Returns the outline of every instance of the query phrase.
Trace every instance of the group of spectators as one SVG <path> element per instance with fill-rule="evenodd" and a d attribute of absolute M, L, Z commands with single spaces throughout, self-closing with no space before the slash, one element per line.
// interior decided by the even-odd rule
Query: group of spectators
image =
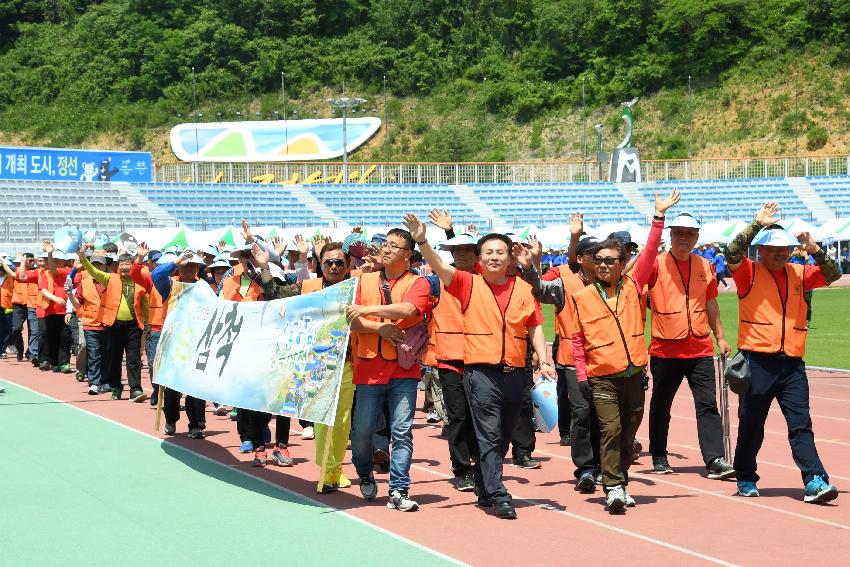
<path fill-rule="evenodd" d="M 668 459 L 667 439 L 674 396 L 685 378 L 693 393 L 699 442 L 707 477 L 719 480 L 736 478 L 739 495 L 758 496 L 757 457 L 770 404 L 777 399 L 787 422 L 792 453 L 801 472 L 805 502 L 827 502 L 838 496 L 815 450 L 803 359 L 807 330 L 805 293 L 839 279 L 840 269 L 806 232 L 793 237 L 779 225 L 777 203 L 766 203 L 723 253 L 714 245 L 696 249 L 701 224 L 687 212 L 669 219 L 665 213 L 680 200 L 676 189 L 664 199 L 657 197 L 653 224 L 641 252 L 628 233 L 614 233 L 602 241 L 585 235 L 582 215 L 571 215 L 568 260 L 543 271 L 543 245 L 532 235 L 455 233 L 449 211 L 431 210 L 428 220 L 447 233 L 437 252 L 427 240 L 425 223 L 412 213 L 405 216 L 403 226 L 369 238 L 357 227 L 341 243 L 323 239 L 265 242 L 243 221 L 243 246 L 212 245 L 202 250 L 152 250 L 144 242 L 132 250 L 82 248 L 68 255 L 45 240 L 40 257 L 25 253 L 1 261 L 6 277 L 2 285 L 3 322 L 10 327 L 6 350 L 46 372 L 73 373 L 70 356 L 76 353 L 76 376 L 92 395 L 109 394 L 113 400 L 123 399 L 122 360 L 126 369 L 130 402 L 144 403 L 149 397 L 142 383 L 142 352 L 146 354 L 153 389 L 150 403 L 163 405 L 165 435 L 176 435 L 183 394 L 157 386 L 152 368 L 174 280 L 210 286 L 224 301 L 264 301 L 318 291 L 350 277 L 359 277 L 355 301 L 347 310 L 351 333 L 334 427 L 302 422 L 302 438 L 316 438 L 316 462 L 325 472 L 318 485 L 324 493 L 353 485 L 342 470 L 348 444 L 361 495 L 371 502 L 379 493 L 374 471 L 389 473 L 389 508 L 412 512 L 420 507 L 410 493 L 414 414 L 421 378 L 431 376 L 427 398 L 437 406 L 428 421 L 442 421 L 456 490 L 474 493 L 478 505 L 507 520 L 518 517 L 503 479 L 503 459 L 512 448 L 512 465 L 532 469 L 542 466 L 533 456 L 536 426 L 530 397 L 536 380 L 557 380 L 560 444 L 571 446 L 576 491 L 588 494 L 602 487 L 607 508 L 616 514 L 638 503 L 629 491 L 629 473 L 650 382 L 649 447 L 653 470 L 660 475 L 675 472 Z M 738 347 L 750 366 L 750 389 L 741 395 L 737 443 L 733 463 L 724 456 L 723 427 L 716 400 L 714 353 L 730 355 L 715 297 L 727 271 L 735 281 L 739 300 Z M 252 453 L 253 466 L 293 466 L 289 450 L 290 418 L 276 415 L 275 440 L 271 440 L 270 413 L 212 405 L 214 414 L 236 419 L 241 452 Z M 208 402 L 187 396 L 184 402 L 189 438 L 204 439 Z M 542 302 L 554 305 L 556 337 L 550 354 L 544 338 Z M 812 258 L 809 264 L 788 263 L 794 248 Z M 665 223 L 670 229 L 670 249 L 658 252 Z M 649 349 L 643 336 L 647 310 L 651 313 Z M 759 261 L 746 256 L 750 245 L 758 246 Z"/>

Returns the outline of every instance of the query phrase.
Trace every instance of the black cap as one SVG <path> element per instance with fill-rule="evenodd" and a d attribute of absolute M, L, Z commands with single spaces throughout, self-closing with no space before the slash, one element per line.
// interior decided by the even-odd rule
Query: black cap
<path fill-rule="evenodd" d="M 621 241 L 628 247 L 637 248 L 638 244 L 632 241 L 630 232 L 626 231 L 616 231 L 608 235 L 607 239 L 616 239 Z"/>
<path fill-rule="evenodd" d="M 576 250 L 576 254 L 578 256 L 590 253 L 596 246 L 598 244 L 598 240 L 592 236 L 588 236 L 583 238 L 577 243 Z"/>

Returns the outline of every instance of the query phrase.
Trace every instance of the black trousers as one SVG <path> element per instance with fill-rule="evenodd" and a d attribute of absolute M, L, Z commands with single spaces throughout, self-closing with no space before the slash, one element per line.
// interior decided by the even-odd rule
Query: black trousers
<path fill-rule="evenodd" d="M 37 318 L 38 324 L 38 361 L 43 363 L 44 362 L 49 361 L 48 354 L 47 328 L 46 317 Z"/>
<path fill-rule="evenodd" d="M 60 366 L 70 363 L 70 353 L 72 337 L 70 327 L 64 323 L 64 314 L 54 314 L 45 316 L 45 321 L 47 345 L 47 360 L 54 366 Z"/>
<path fill-rule="evenodd" d="M 185 409 L 188 420 L 188 429 L 205 429 L 205 400 L 192 397 L 187 395 L 185 401 Z M 180 419 L 180 401 L 183 394 L 169 388 L 164 388 L 163 411 L 167 423 L 172 424 L 176 424 Z"/>
<path fill-rule="evenodd" d="M 26 304 L 13 304 L 12 323 L 10 342 L 15 348 L 17 352 L 17 356 L 20 361 L 25 352 L 25 347 L 23 337 L 23 329 L 24 323 L 28 321 L 28 308 Z M 28 329 L 29 334 L 35 333 L 35 329 Z"/>
<path fill-rule="evenodd" d="M 600 470 L 600 429 L 593 401 L 593 393 L 589 381 L 578 382 L 575 367 L 563 367 L 558 369 L 558 383 L 564 382 L 570 408 L 571 420 L 569 432 L 571 439 L 571 456 L 576 469 L 573 474 L 577 478 L 589 471 L 595 474 Z M 560 393 L 559 395 L 559 412 L 560 410 Z"/>
<path fill-rule="evenodd" d="M 244 431 L 246 438 L 251 441 L 254 447 L 258 448 L 265 445 L 264 433 L 272 418 L 272 414 L 253 410 L 238 409 L 239 416 L 242 416 Z M 291 422 L 291 418 L 284 416 L 276 416 L 275 443 L 283 445 L 288 445 L 289 441 Z"/>
<path fill-rule="evenodd" d="M 649 414 L 649 451 L 653 457 L 666 456 L 671 407 L 682 380 L 686 377 L 694 399 L 696 414 L 698 438 L 703 460 L 707 467 L 713 459 L 724 455 L 721 417 L 718 410 L 716 398 L 715 369 L 713 357 L 700 357 L 683 359 L 652 356 L 650 362 L 650 368 L 652 376 L 652 391 Z"/>
<path fill-rule="evenodd" d="M 105 332 L 108 339 L 108 364 L 106 364 L 110 387 L 119 390 L 123 389 L 121 381 L 122 372 L 121 367 L 122 358 L 126 355 L 127 382 L 131 393 L 142 390 L 141 379 L 141 330 L 135 321 L 116 321 L 112 325 L 106 328 Z"/>
<path fill-rule="evenodd" d="M 526 369 L 524 379 L 520 411 L 516 426 L 511 439 L 512 453 L 512 457 L 517 458 L 524 454 L 530 454 L 535 450 L 536 441 L 533 406 L 531 398 L 531 394 L 534 384 L 532 371 Z"/>
<path fill-rule="evenodd" d="M 452 467 L 452 471 L 456 477 L 462 476 L 473 469 L 472 458 L 476 448 L 476 441 L 469 406 L 464 388 L 462 374 L 448 369 L 438 369 L 438 377 L 443 394 L 443 400 L 447 418 L 446 430 Z"/>
<path fill-rule="evenodd" d="M 563 373 L 559 369 L 556 388 L 558 407 L 558 428 L 560 437 L 571 436 L 572 422 L 572 408 L 570 400 L 570 391 Z"/>
<path fill-rule="evenodd" d="M 525 383 L 526 372 L 523 367 L 505 373 L 500 367 L 487 365 L 467 365 L 464 370 L 464 385 L 470 408 L 477 444 L 478 458 L 474 468 L 476 483 L 479 488 L 479 499 L 500 502 L 510 501 L 511 497 L 502 481 L 503 471 L 503 460 L 519 417 Z"/>

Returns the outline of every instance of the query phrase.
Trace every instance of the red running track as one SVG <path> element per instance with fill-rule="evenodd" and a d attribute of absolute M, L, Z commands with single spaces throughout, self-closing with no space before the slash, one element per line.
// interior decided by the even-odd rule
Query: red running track
<path fill-rule="evenodd" d="M 660 477 L 648 472 L 650 460 L 645 454 L 632 469 L 631 492 L 639 505 L 616 517 L 604 511 L 602 492 L 586 496 L 575 491 L 569 448 L 559 446 L 556 433 L 538 434 L 536 456 L 544 463 L 541 470 L 524 470 L 505 465 L 505 481 L 515 499 L 519 520 L 503 521 L 474 506 L 474 494 L 457 492 L 450 481 L 448 450 L 439 428 L 427 424 L 421 411 L 416 413 L 411 495 L 422 505 L 419 512 L 406 514 L 386 508 L 386 475 L 378 475 L 381 495 L 373 504 L 363 501 L 356 486 L 330 495 L 316 495 L 315 485 L 318 469 L 312 462 L 314 444 L 295 435 L 291 450 L 297 462 L 295 468 L 251 468 L 248 456 L 239 454 L 235 424 L 226 417 L 216 417 L 208 407 L 207 440 L 197 441 L 185 438 L 185 415 L 178 427 L 179 435 L 164 439 L 351 514 L 370 523 L 471 565 L 594 565 L 617 562 L 632 565 L 844 565 L 850 542 L 850 504 L 845 490 L 850 482 L 850 376 L 811 372 L 810 377 L 814 428 L 822 461 L 842 493 L 832 506 L 803 504 L 801 476 L 790 457 L 784 422 L 777 408 L 769 417 L 765 444 L 760 454 L 761 498 L 747 499 L 735 496 L 735 483 L 706 480 L 697 444 L 692 397 L 685 386 L 674 403 L 670 434 L 670 460 L 677 473 Z M 88 395 L 72 376 L 38 372 L 31 365 L 8 360 L 0 362 L 0 377 L 146 433 L 152 433 L 154 412 L 147 403 L 139 405 Z M 736 435 L 735 401 L 732 395 L 732 437 Z M 638 435 L 646 442 L 646 418 Z M 355 477 L 352 465 L 345 464 L 346 474 Z"/>

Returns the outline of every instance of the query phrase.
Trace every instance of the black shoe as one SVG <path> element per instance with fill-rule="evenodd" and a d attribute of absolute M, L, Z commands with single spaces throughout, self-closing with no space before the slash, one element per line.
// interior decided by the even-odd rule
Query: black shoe
<path fill-rule="evenodd" d="M 537 469 L 542 467 L 541 463 L 537 460 L 531 457 L 531 455 L 527 453 L 521 453 L 513 458 L 512 461 L 513 466 L 521 468 L 530 469 Z"/>
<path fill-rule="evenodd" d="M 708 467 L 708 478 L 715 480 L 722 480 L 736 477 L 736 472 L 732 466 L 722 457 L 717 457 L 711 461 Z"/>
<path fill-rule="evenodd" d="M 176 424 L 168 423 L 166 423 L 164 429 L 164 434 L 167 435 L 174 435 L 176 431 Z"/>
<path fill-rule="evenodd" d="M 563 446 L 570 446 L 571 444 L 571 436 L 569 435 L 561 435 L 560 440 L 560 445 Z"/>
<path fill-rule="evenodd" d="M 516 519 L 517 517 L 516 511 L 510 502 L 499 502 L 494 504 L 495 515 L 501 519 Z"/>
<path fill-rule="evenodd" d="M 193 439 L 205 439 L 205 435 L 202 428 L 194 428 L 190 429 L 188 434 L 188 438 Z"/>
<path fill-rule="evenodd" d="M 653 467 L 653 472 L 659 474 L 669 474 L 674 472 L 668 461 L 666 456 L 662 456 L 658 457 L 652 457 Z"/>
<path fill-rule="evenodd" d="M 39 370 L 42 371 L 49 371 L 52 369 L 52 365 L 47 361 L 44 361 L 38 365 Z"/>
<path fill-rule="evenodd" d="M 470 471 L 457 478 L 456 489 L 461 492 L 473 492 L 475 489 L 474 474 Z"/>
<path fill-rule="evenodd" d="M 637 462 L 639 460 L 643 447 L 642 443 L 636 438 L 633 443 L 633 462 Z"/>
<path fill-rule="evenodd" d="M 111 399 L 114 400 L 120 400 L 122 391 L 120 388 L 112 388 L 112 392 Z"/>
<path fill-rule="evenodd" d="M 373 454 L 373 460 L 374 464 L 378 466 L 379 471 L 382 473 L 388 473 L 390 468 L 390 456 L 388 452 L 384 450 L 380 449 L 376 449 Z"/>
<path fill-rule="evenodd" d="M 576 487 L 579 491 L 586 493 L 591 493 L 595 492 L 596 482 L 596 474 L 592 471 L 586 471 L 581 474 L 577 482 Z"/>
<path fill-rule="evenodd" d="M 41 365 L 36 357 L 31 357 L 30 360 L 31 364 L 35 367 L 39 367 Z"/>
<path fill-rule="evenodd" d="M 365 500 L 370 501 L 374 500 L 377 495 L 378 489 L 373 474 L 359 475 L 359 482 L 361 494 Z"/>

